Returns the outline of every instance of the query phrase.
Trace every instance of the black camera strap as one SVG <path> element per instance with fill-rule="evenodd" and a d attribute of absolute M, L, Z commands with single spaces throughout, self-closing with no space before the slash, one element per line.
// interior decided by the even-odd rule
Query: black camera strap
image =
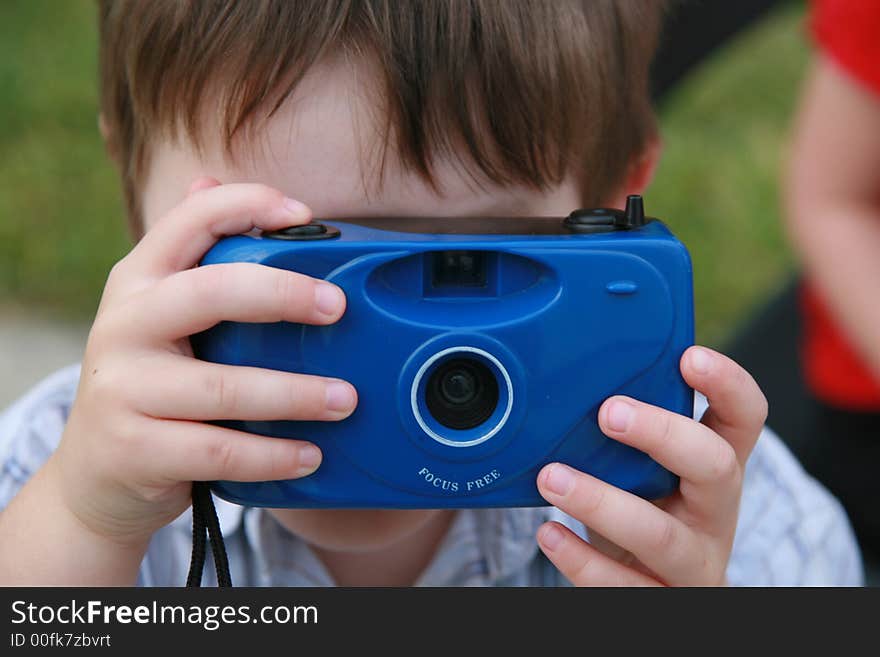
<path fill-rule="evenodd" d="M 200 587 L 206 557 L 207 541 L 210 540 L 216 571 L 218 587 L 232 587 L 227 555 L 216 511 L 208 482 L 193 482 L 192 491 L 192 550 L 190 566 L 186 587 Z"/>

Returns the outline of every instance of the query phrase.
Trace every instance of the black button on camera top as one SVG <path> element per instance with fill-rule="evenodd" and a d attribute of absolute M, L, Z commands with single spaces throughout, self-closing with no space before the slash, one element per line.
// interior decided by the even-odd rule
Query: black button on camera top
<path fill-rule="evenodd" d="M 327 228 L 323 224 L 317 223 L 311 223 L 303 225 L 297 226 L 284 229 L 284 233 L 299 236 L 310 236 L 327 233 Z"/>
<path fill-rule="evenodd" d="M 326 239 L 338 237 L 341 234 L 338 228 L 317 222 L 311 222 L 307 224 L 294 226 L 274 231 L 263 233 L 263 236 L 272 239 L 279 239 L 293 241 L 300 241 Z"/>
<path fill-rule="evenodd" d="M 616 230 L 621 218 L 623 215 L 623 211 L 607 208 L 595 208 L 591 209 L 581 209 L 573 211 L 564 221 L 564 226 L 572 232 L 583 233 L 595 233 L 612 232 Z"/>
<path fill-rule="evenodd" d="M 574 232 L 586 233 L 636 229 L 644 226 L 647 221 L 644 212 L 644 205 L 642 197 L 638 195 L 629 195 L 627 199 L 625 209 L 605 208 L 579 209 L 571 213 L 564 221 L 565 227 Z"/>

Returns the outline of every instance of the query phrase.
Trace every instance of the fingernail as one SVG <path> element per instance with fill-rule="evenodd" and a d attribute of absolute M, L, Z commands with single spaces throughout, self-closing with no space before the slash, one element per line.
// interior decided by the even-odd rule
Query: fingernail
<path fill-rule="evenodd" d="M 351 388 L 347 383 L 334 381 L 329 383 L 326 388 L 326 405 L 329 410 L 334 411 L 347 411 L 351 410 L 355 403 Z"/>
<path fill-rule="evenodd" d="M 559 528 L 553 525 L 549 525 L 541 530 L 540 540 L 542 545 L 550 551 L 555 551 L 562 543 L 564 539 L 564 534 Z"/>
<path fill-rule="evenodd" d="M 296 200 L 285 196 L 283 203 L 284 208 L 291 214 L 297 217 L 307 217 L 309 214 L 309 210 L 307 206 Z"/>
<path fill-rule="evenodd" d="M 617 432 L 623 432 L 627 431 L 632 421 L 634 410 L 630 404 L 624 401 L 616 400 L 609 407 L 607 413 L 607 422 L 610 429 Z"/>
<path fill-rule="evenodd" d="M 339 313 L 342 307 L 344 300 L 342 291 L 336 286 L 328 283 L 320 282 L 315 286 L 315 300 L 316 306 L 322 314 L 333 316 Z"/>
<path fill-rule="evenodd" d="M 546 485 L 549 490 L 557 495 L 562 496 L 566 495 L 571 488 L 574 482 L 574 475 L 570 468 L 562 464 L 552 464 L 546 477 Z"/>
<path fill-rule="evenodd" d="M 316 446 L 308 445 L 300 449 L 299 460 L 299 465 L 297 473 L 298 476 L 304 476 L 316 470 L 321 461 L 322 456 L 320 451 Z"/>
<path fill-rule="evenodd" d="M 692 349 L 689 356 L 691 367 L 696 373 L 703 375 L 707 374 L 711 368 L 713 357 L 706 351 L 702 349 Z"/>

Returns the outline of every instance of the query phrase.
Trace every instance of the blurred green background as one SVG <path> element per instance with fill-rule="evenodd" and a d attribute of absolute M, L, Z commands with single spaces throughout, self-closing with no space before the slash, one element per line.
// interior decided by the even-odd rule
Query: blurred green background
<path fill-rule="evenodd" d="M 60 318 L 87 321 L 93 315 L 108 269 L 130 248 L 118 181 L 106 158 L 97 130 L 96 7 L 92 0 L 6 0 L 0 7 L 0 310 L 22 307 L 47 311 Z M 803 28 L 803 8 L 795 3 L 773 13 L 698 69 L 661 107 L 661 123 L 666 149 L 656 180 L 646 198 L 649 213 L 664 218 L 691 250 L 695 272 L 698 341 L 710 345 L 720 343 L 760 300 L 784 284 L 793 261 L 779 225 L 778 181 L 790 119 L 809 54 Z"/>

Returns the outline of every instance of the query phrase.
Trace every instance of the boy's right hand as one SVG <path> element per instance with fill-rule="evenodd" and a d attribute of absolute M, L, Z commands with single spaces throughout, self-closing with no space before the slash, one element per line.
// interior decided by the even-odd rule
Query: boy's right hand
<path fill-rule="evenodd" d="M 254 368 L 214 364 L 194 359 L 187 337 L 223 321 L 330 324 L 341 318 L 346 298 L 338 287 L 300 274 L 246 262 L 195 267 L 206 251 L 222 236 L 243 233 L 257 227 L 269 231 L 310 221 L 310 209 L 275 190 L 258 184 L 221 184 L 205 177 L 192 184 L 189 197 L 161 218 L 138 244 L 110 273 L 86 348 L 77 396 L 59 447 L 47 464 L 71 513 L 90 531 L 126 545 L 145 547 L 152 533 L 178 516 L 190 504 L 191 481 L 216 480 L 255 481 L 289 479 L 308 475 L 318 467 L 322 455 L 316 446 L 304 441 L 257 436 L 204 423 L 210 420 L 339 420 L 349 416 L 356 404 L 356 392 L 349 383 L 333 379 Z"/>

